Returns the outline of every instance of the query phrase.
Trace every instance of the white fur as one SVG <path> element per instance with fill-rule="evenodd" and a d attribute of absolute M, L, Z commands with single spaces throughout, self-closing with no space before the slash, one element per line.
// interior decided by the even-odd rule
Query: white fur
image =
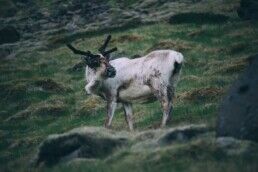
<path fill-rule="evenodd" d="M 143 57 L 134 59 L 129 59 L 124 57 L 113 60 L 109 62 L 116 70 L 116 76 L 113 78 L 101 78 L 98 69 L 94 70 L 88 67 L 86 69 L 86 78 L 87 84 L 85 88 L 88 94 L 97 94 L 101 96 L 107 100 L 108 105 L 112 103 L 120 102 L 124 104 L 130 106 L 126 106 L 127 111 L 131 113 L 130 104 L 137 101 L 139 102 L 143 102 L 147 101 L 152 98 L 158 99 L 163 103 L 163 97 L 167 92 L 167 88 L 171 88 L 174 92 L 175 85 L 178 79 L 178 74 L 172 76 L 173 71 L 175 67 L 175 61 L 179 64 L 183 64 L 183 55 L 178 52 L 170 50 L 157 50 L 159 51 L 154 51 Z M 111 122 L 113 115 L 108 113 L 108 117 L 107 126 L 111 125 Z M 165 125 L 167 118 L 163 118 L 162 125 Z M 129 120 L 128 126 L 132 129 L 132 124 Z M 115 110 L 107 110 L 111 113 Z M 132 113 L 129 117 L 131 118 Z M 169 115 L 166 113 L 167 117 Z"/>

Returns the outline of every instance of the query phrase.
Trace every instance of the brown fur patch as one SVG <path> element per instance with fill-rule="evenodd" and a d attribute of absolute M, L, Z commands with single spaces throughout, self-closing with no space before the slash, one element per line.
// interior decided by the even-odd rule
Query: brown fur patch
<path fill-rule="evenodd" d="M 154 69 L 154 75 L 153 76 L 157 78 L 159 78 L 161 76 L 161 72 L 157 69 Z"/>

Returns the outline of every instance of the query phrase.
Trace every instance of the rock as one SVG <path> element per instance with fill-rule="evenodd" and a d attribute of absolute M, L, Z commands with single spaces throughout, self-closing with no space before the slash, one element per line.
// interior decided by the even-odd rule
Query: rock
<path fill-rule="evenodd" d="M 222 103 L 219 110 L 219 114 L 217 124 L 217 136 L 228 136 L 237 138 L 241 139 L 245 139 L 254 141 L 258 141 L 258 93 L 257 89 L 258 83 L 258 55 L 256 55 L 251 58 L 250 63 L 246 70 L 240 79 L 234 83 L 227 96 Z"/>
<path fill-rule="evenodd" d="M 211 130 L 205 125 L 191 125 L 187 126 L 180 127 L 173 129 L 165 134 L 164 136 L 159 139 L 159 143 L 164 144 L 170 144 L 174 142 L 185 142 L 201 134 L 207 133 L 207 132 Z"/>
<path fill-rule="evenodd" d="M 20 34 L 16 29 L 15 27 L 11 26 L 7 26 L 3 28 L 0 31 L 0 45 L 6 43 L 12 43 L 16 42 L 20 40 Z"/>
<path fill-rule="evenodd" d="M 243 19 L 246 20 L 252 19 L 257 20 L 258 18 L 258 2 L 255 0 L 241 0 L 240 5 L 240 6 L 237 10 L 238 16 Z"/>
<path fill-rule="evenodd" d="M 114 131 L 99 127 L 86 127 L 78 128 L 66 133 L 62 134 L 58 134 L 49 136 L 46 140 L 41 143 L 39 147 L 38 152 L 32 162 L 33 165 L 44 165 L 49 166 L 54 165 L 60 162 L 69 162 L 73 161 L 77 159 L 83 159 L 90 160 L 95 159 L 100 160 L 107 159 L 113 155 L 120 152 L 118 148 L 123 147 L 122 151 L 126 149 L 126 150 L 134 152 L 141 152 L 150 151 L 157 148 L 165 148 L 172 145 L 175 143 L 187 144 L 187 143 L 195 138 L 198 139 L 198 136 L 202 136 L 206 133 L 211 133 L 210 128 L 202 124 L 197 125 L 189 125 L 167 129 L 159 130 L 150 130 L 142 132 L 138 132 Z"/>
<path fill-rule="evenodd" d="M 103 128 L 93 128 L 86 127 L 75 129 L 65 134 L 53 135 L 49 136 L 40 146 L 37 154 L 35 159 L 33 160 L 33 164 L 37 166 L 37 165 L 44 164 L 50 166 L 55 164 L 61 161 L 68 161 L 76 158 L 101 159 L 109 155 L 116 149 L 127 143 L 127 139 L 125 137 L 114 135 L 108 130 Z"/>

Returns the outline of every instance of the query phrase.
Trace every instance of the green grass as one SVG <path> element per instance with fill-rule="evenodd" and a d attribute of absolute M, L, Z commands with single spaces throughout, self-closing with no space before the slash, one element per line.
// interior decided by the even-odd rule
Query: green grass
<path fill-rule="evenodd" d="M 0 65 L 0 86 L 1 90 L 0 115 L 0 169 L 15 171 L 18 168 L 26 172 L 25 165 L 35 153 L 40 142 L 50 134 L 66 132 L 76 127 L 85 126 L 103 126 L 105 118 L 105 102 L 99 100 L 101 105 L 94 103 L 95 99 L 86 96 L 84 92 L 84 71 L 69 72 L 69 68 L 80 61 L 79 57 L 72 54 L 64 45 L 58 48 L 48 51 L 35 51 L 24 54 L 19 54 L 16 59 L 2 59 Z M 111 46 L 118 46 L 120 54 L 132 57 L 136 54 L 145 55 L 149 49 L 163 41 L 171 41 L 177 46 L 170 49 L 181 49 L 186 61 L 183 67 L 183 72 L 177 89 L 172 120 L 167 127 L 171 127 L 183 124 L 204 123 L 214 126 L 219 102 L 230 85 L 237 77 L 242 70 L 248 56 L 257 53 L 258 23 L 243 22 L 237 19 L 232 19 L 223 24 L 214 24 L 204 25 L 190 24 L 170 25 L 166 23 L 161 23 L 118 31 L 112 32 L 113 37 L 116 41 L 123 35 L 138 35 L 143 39 L 119 42 L 115 41 Z M 134 118 L 136 130 L 143 130 L 157 127 L 161 119 L 161 111 L 159 102 L 148 104 L 134 104 Z M 192 163 L 192 159 L 182 159 L 170 164 L 158 164 L 174 158 L 167 155 L 156 161 L 150 160 L 158 165 L 148 166 L 148 161 L 137 164 L 131 160 L 135 158 L 141 159 L 140 155 L 135 154 L 121 164 L 116 161 L 112 166 L 118 171 L 125 167 L 140 167 L 148 171 L 161 168 L 164 172 L 172 166 L 175 171 L 188 171 L 188 167 L 182 167 L 185 161 Z M 104 33 L 82 40 L 77 40 L 74 44 L 80 49 L 96 51 L 104 38 Z M 43 79 L 50 79 L 57 83 L 61 86 L 68 89 L 62 92 L 38 89 L 33 83 Z M 127 130 L 122 109 L 118 107 L 113 122 L 113 130 Z M 197 90 L 203 90 L 207 88 L 219 89 L 223 91 L 214 96 L 207 93 L 201 98 L 194 96 L 193 92 Z M 205 163 L 199 162 L 194 172 L 203 167 L 214 166 L 214 169 L 218 164 L 211 159 Z M 62 102 L 61 111 L 56 115 L 53 111 L 50 101 Z M 29 111 L 29 115 L 12 121 L 5 121 L 11 116 L 16 115 L 25 110 Z M 96 167 L 102 172 L 109 166 L 103 162 L 99 162 L 90 166 L 92 171 Z M 82 171 L 87 168 L 87 163 L 78 166 L 78 171 Z M 232 169 L 236 169 L 241 165 L 233 165 Z M 226 167 L 226 161 L 219 168 Z M 228 160 L 233 164 L 238 160 Z M 243 64 L 238 62 L 243 59 Z M 178 157 L 183 157 L 183 153 Z M 47 4 L 48 0 L 43 2 Z"/>

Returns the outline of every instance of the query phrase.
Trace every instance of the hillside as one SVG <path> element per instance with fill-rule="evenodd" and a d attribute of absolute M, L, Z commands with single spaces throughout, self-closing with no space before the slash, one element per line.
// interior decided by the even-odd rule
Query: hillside
<path fill-rule="evenodd" d="M 250 56 L 258 53 L 258 25 L 257 21 L 239 19 L 236 11 L 239 6 L 239 0 L 181 0 L 171 1 L 161 0 L 121 1 L 111 0 L 103 2 L 99 0 L 80 3 L 82 1 L 49 1 L 45 0 L 39 1 L 0 0 L 0 21 L 1 27 L 14 26 L 20 35 L 19 41 L 0 45 L 0 145 L 0 171 L 28 171 L 28 163 L 36 154 L 39 144 L 51 134 L 62 133 L 78 127 L 98 127 L 103 126 L 105 118 L 105 102 L 97 96 L 86 96 L 84 89 L 85 84 L 84 67 L 80 62 L 80 58 L 70 52 L 64 43 L 71 42 L 80 49 L 96 52 L 107 34 L 111 34 L 113 38 L 111 46 L 118 46 L 118 52 L 114 53 L 113 58 L 125 56 L 132 58 L 136 55 L 144 55 L 155 49 L 171 49 L 179 51 L 185 56 L 185 61 L 181 78 L 177 87 L 172 120 L 168 124 L 167 128 L 193 124 L 205 124 L 210 128 L 214 129 L 217 117 L 217 110 L 221 100 L 232 83 L 244 69 Z M 200 139 L 177 149 L 177 147 L 162 149 L 160 154 L 156 153 L 144 154 L 137 152 L 131 155 L 129 151 L 125 151 L 105 161 L 91 159 L 85 163 L 75 163 L 68 167 L 62 165 L 50 170 L 65 171 L 82 171 L 86 168 L 90 171 L 103 171 L 111 164 L 115 170 L 120 172 L 123 168 L 141 171 L 150 171 L 161 168 L 163 172 L 171 168 L 177 171 L 198 171 L 208 169 L 212 171 L 247 171 L 241 165 L 247 165 L 251 172 L 258 168 L 255 164 L 256 155 L 247 158 L 243 155 L 234 157 L 229 156 L 221 160 L 211 145 L 215 142 Z M 135 104 L 133 108 L 136 133 L 148 130 L 152 132 L 160 126 L 161 112 L 159 102 L 147 104 Z M 112 128 L 114 132 L 127 130 L 122 108 L 119 106 L 114 117 Z M 205 146 L 212 148 L 207 154 L 202 146 L 203 141 Z M 176 161 L 173 168 L 166 163 L 171 160 Z M 208 162 L 195 167 L 196 161 L 204 161 Z M 197 149 L 195 153 L 186 153 L 190 148 Z M 173 153 L 180 158 L 170 157 Z M 199 157 L 192 157 L 202 151 Z M 152 168 L 148 168 L 148 163 L 152 163 Z M 137 165 L 137 159 L 143 164 Z M 189 165 L 189 169 L 183 167 Z M 47 171 L 51 169 L 41 168 Z M 147 168 L 140 168 L 141 165 Z M 149 158 L 154 154 L 154 158 Z"/>

